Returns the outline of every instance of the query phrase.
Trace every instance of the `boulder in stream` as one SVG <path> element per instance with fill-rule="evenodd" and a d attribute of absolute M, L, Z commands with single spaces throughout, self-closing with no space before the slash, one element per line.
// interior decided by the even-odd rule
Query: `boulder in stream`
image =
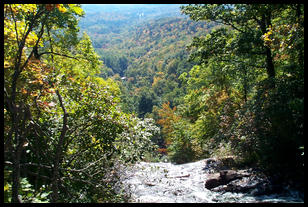
<path fill-rule="evenodd" d="M 245 172 L 245 171 L 226 170 L 223 170 L 218 173 L 213 174 L 209 176 L 209 177 L 205 182 L 205 186 L 206 188 L 211 190 L 211 189 L 221 185 L 225 185 L 234 180 L 249 176 L 250 174 Z"/>
<path fill-rule="evenodd" d="M 248 193 L 255 196 L 257 195 L 261 195 L 269 193 L 271 190 L 271 186 L 267 179 L 262 178 L 258 176 L 252 175 L 248 177 L 242 177 L 241 179 L 237 179 L 230 182 L 224 185 L 221 185 L 217 187 L 210 189 L 213 191 L 226 193 L 224 192 L 241 193 Z"/>

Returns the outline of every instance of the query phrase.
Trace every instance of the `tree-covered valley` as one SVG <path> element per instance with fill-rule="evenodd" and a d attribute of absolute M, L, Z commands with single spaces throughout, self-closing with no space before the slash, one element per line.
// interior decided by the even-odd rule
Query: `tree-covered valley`
<path fill-rule="evenodd" d="M 251 167 L 259 169 L 269 176 L 276 175 L 275 182 L 281 182 L 303 191 L 304 163 L 304 4 L 234 4 L 181 5 L 173 4 L 134 5 L 46 4 L 4 4 L 4 201 L 16 203 L 23 202 L 79 202 L 84 203 L 129 202 L 129 194 L 119 186 L 122 169 L 140 162 L 169 162 L 177 164 L 188 163 L 215 157 L 221 159 L 232 156 L 236 168 Z"/>

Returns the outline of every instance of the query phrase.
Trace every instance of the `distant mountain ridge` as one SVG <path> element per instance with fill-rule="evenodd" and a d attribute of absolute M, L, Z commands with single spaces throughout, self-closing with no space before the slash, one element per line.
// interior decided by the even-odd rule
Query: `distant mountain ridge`
<path fill-rule="evenodd" d="M 175 9 L 179 12 L 180 12 L 179 7 L 184 4 L 81 4 L 82 8 L 88 13 L 97 12 L 130 12 L 137 11 L 142 12 L 150 11 L 154 9 L 163 9 L 161 10 L 168 9 L 170 13 L 170 9 Z"/>
<path fill-rule="evenodd" d="M 156 19 L 164 17 L 177 16 L 183 16 L 180 11 L 180 4 L 152 4 L 148 5 L 144 4 L 83 4 L 82 7 L 86 13 L 85 18 L 81 20 L 81 26 L 85 22 L 92 22 L 89 19 L 93 18 L 99 21 L 107 20 L 116 23 L 120 21 L 126 21 L 127 24 L 138 23 L 152 19 Z"/>

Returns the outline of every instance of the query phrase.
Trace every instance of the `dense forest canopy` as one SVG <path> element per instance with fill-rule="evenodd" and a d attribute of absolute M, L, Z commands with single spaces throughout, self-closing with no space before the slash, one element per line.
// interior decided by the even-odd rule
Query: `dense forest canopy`
<path fill-rule="evenodd" d="M 169 160 L 175 163 L 184 163 L 210 157 L 234 156 L 241 165 L 257 166 L 270 173 L 276 171 L 291 172 L 289 179 L 302 179 L 304 171 L 304 4 L 251 4 L 141 5 L 20 4 L 4 4 L 4 187 L 4 202 L 123 202 L 128 196 L 115 190 L 120 166 L 142 160 L 149 161 Z"/>

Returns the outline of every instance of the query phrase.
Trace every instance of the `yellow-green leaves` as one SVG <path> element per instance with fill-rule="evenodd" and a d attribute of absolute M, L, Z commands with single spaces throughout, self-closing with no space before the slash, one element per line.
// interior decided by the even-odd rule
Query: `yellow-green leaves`
<path fill-rule="evenodd" d="M 76 14 L 80 16 L 84 15 L 84 12 L 81 7 L 80 9 L 80 6 L 75 5 L 77 4 L 69 4 L 70 9 Z"/>
<path fill-rule="evenodd" d="M 271 36 L 273 33 L 272 27 L 271 25 L 268 29 L 268 32 L 263 35 L 262 37 L 265 45 L 270 46 L 270 44 L 271 44 L 273 40 L 272 41 Z"/>
<path fill-rule="evenodd" d="M 8 182 L 5 186 L 4 184 L 4 191 L 8 191 L 9 189 L 9 185 Z"/>
<path fill-rule="evenodd" d="M 20 14 L 25 14 L 34 13 L 37 9 L 37 5 L 35 4 L 7 4 L 3 7 L 5 7 L 5 10 L 9 8 L 11 9 L 11 10 L 15 15 Z"/>
<path fill-rule="evenodd" d="M 58 8 L 60 12 L 65 13 L 63 12 L 67 12 L 67 9 L 62 5 L 64 4 L 57 4 L 60 5 L 56 7 Z"/>
<path fill-rule="evenodd" d="M 34 12 L 35 7 L 33 6 L 26 6 L 14 4 L 10 5 L 5 5 L 4 12 L 5 10 L 6 17 L 5 15 L 4 28 L 4 35 L 5 43 L 11 42 L 12 45 L 13 41 L 17 43 L 22 40 L 24 34 L 27 26 L 26 25 L 25 15 L 31 13 L 29 12 Z M 33 33 L 31 33 L 32 37 L 33 39 Z M 30 41 L 32 40 L 27 40 Z"/>

